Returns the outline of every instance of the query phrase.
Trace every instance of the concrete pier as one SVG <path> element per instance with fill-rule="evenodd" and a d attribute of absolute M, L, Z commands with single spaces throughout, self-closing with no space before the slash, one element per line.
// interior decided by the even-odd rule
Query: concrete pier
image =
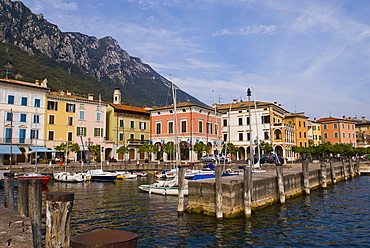
<path fill-rule="evenodd" d="M 279 202 L 280 196 L 279 188 L 276 170 L 269 170 L 265 172 L 253 173 L 252 206 L 252 211 L 254 211 Z M 205 179 L 203 180 L 189 181 L 188 205 L 186 211 L 190 213 L 197 213 L 206 215 L 215 216 L 215 179 Z M 222 178 L 222 209 L 224 218 L 231 218 L 242 217 L 244 214 L 244 209 L 243 174 L 236 176 L 228 176 Z M 349 175 L 349 168 L 348 164 L 343 165 L 339 162 L 333 164 L 333 169 L 325 167 L 326 173 L 325 177 L 322 176 L 322 169 L 319 163 L 309 164 L 308 178 L 310 191 L 328 184 L 332 184 L 333 180 L 332 175 L 334 171 L 336 181 L 344 180 L 345 176 Z M 286 199 L 292 198 L 301 195 L 305 192 L 305 184 L 301 165 L 289 166 L 284 166 L 283 180 L 285 195 Z M 360 171 L 366 171 L 366 166 L 361 166 Z M 325 178 L 326 184 L 321 181 Z"/>

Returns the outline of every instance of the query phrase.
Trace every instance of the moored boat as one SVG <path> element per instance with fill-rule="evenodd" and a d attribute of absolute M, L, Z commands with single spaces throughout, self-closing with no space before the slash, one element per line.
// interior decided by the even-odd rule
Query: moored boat
<path fill-rule="evenodd" d="M 58 173 L 53 173 L 53 176 L 54 180 L 62 182 L 83 182 L 87 180 L 87 178 L 85 175 L 85 173 L 73 173 L 65 172 L 62 172 Z"/>
<path fill-rule="evenodd" d="M 101 169 L 96 169 L 98 170 L 92 170 L 88 171 L 87 175 L 90 179 L 92 181 L 112 181 L 116 180 L 117 176 L 117 173 L 105 172 Z"/>
<path fill-rule="evenodd" d="M 46 175 L 38 174 L 40 173 L 31 172 L 29 173 L 27 173 L 23 175 L 18 176 L 14 179 L 20 180 L 31 179 L 42 179 L 42 184 L 45 185 L 48 183 L 51 177 Z"/>

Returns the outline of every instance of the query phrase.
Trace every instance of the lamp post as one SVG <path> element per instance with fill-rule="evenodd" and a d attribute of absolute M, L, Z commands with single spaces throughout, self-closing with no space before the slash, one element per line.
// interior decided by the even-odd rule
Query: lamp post
<path fill-rule="evenodd" d="M 253 155 L 253 147 L 252 130 L 251 119 L 251 115 L 250 100 L 251 92 L 250 88 L 247 89 L 248 103 L 249 120 L 250 138 L 249 136 L 250 142 L 250 166 L 252 169 L 253 161 L 252 163 Z"/>

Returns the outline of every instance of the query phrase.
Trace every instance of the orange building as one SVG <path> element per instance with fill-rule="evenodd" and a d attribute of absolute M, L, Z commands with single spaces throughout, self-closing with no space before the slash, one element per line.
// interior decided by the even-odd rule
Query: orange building
<path fill-rule="evenodd" d="M 295 145 L 301 147 L 307 147 L 309 146 L 308 135 L 308 117 L 303 114 L 305 113 L 290 113 L 285 116 L 285 117 L 284 121 L 294 126 L 295 138 Z"/>
<path fill-rule="evenodd" d="M 358 122 L 350 118 L 343 117 L 343 119 L 329 117 L 326 118 L 322 118 L 316 121 L 316 122 L 321 124 L 322 135 L 322 139 L 323 143 L 330 141 L 333 144 L 350 144 L 356 147 L 356 132 L 355 125 Z"/>

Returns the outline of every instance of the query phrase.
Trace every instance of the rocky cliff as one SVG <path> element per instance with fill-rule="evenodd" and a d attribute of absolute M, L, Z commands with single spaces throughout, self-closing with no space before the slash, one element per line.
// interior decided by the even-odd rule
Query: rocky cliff
<path fill-rule="evenodd" d="M 127 104 L 132 102 L 142 106 L 150 106 L 154 105 L 161 106 L 165 105 L 168 101 L 169 89 L 171 83 L 152 69 L 149 65 L 145 64 L 138 58 L 132 57 L 118 45 L 118 42 L 111 37 L 105 37 L 100 39 L 75 32 L 62 32 L 57 26 L 50 23 L 45 19 L 42 14 L 38 15 L 33 14 L 22 2 L 13 2 L 9 0 L 0 0 L 0 42 L 14 45 L 25 51 L 31 56 L 40 53 L 45 54 L 59 63 L 64 62 L 70 63 L 76 65 L 86 73 L 91 75 L 100 82 L 102 87 L 107 87 L 111 89 L 119 87 Z M 205 105 L 197 99 L 184 92 L 179 90 L 177 96 L 179 102 L 188 101 L 198 104 Z M 54 79 L 50 78 L 49 81 Z"/>

